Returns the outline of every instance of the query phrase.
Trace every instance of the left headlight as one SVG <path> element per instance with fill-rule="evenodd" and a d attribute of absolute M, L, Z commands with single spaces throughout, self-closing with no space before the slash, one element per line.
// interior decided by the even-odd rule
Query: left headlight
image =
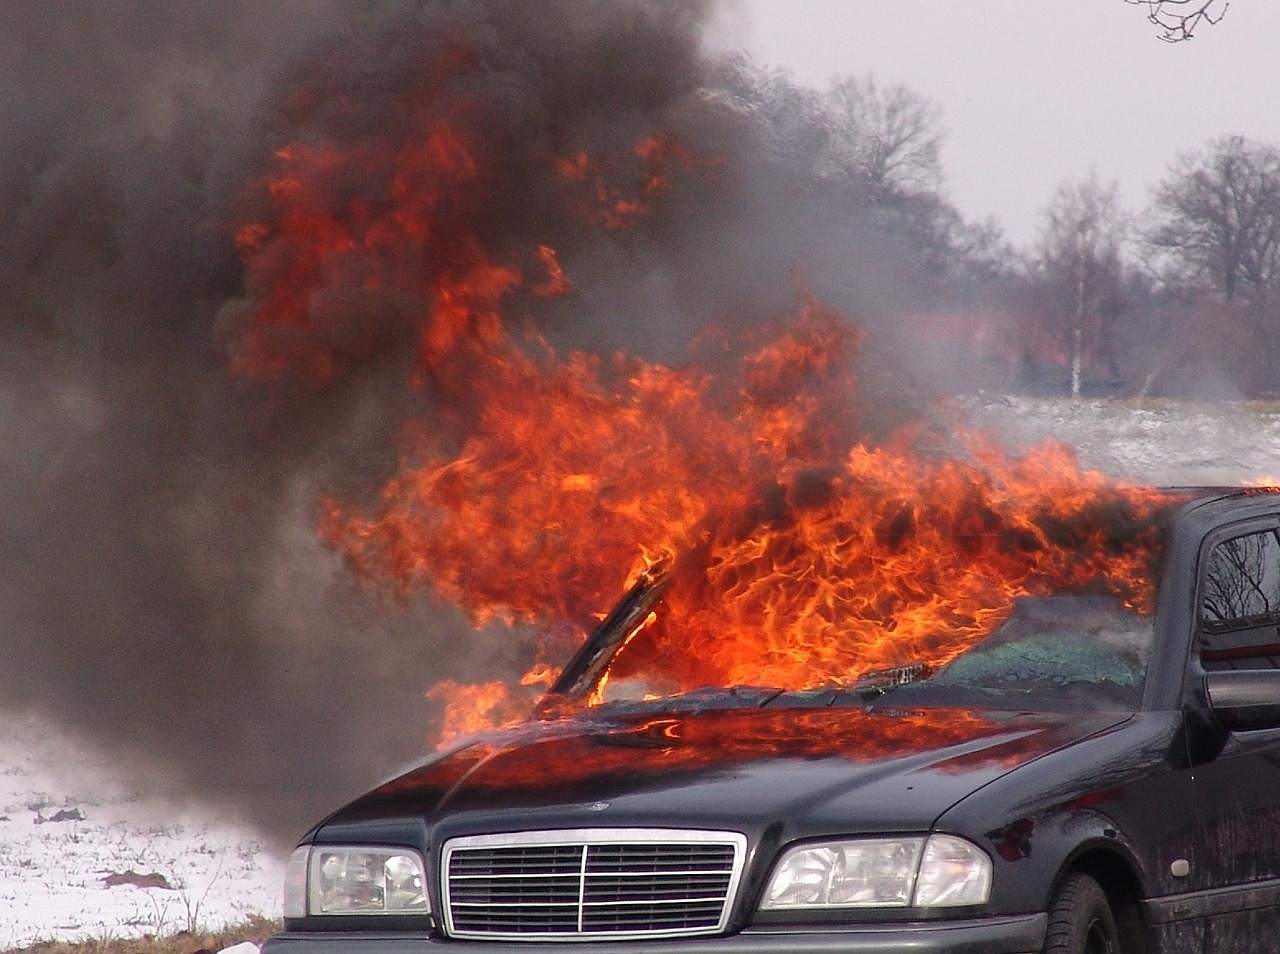
<path fill-rule="evenodd" d="M 309 915 L 338 915 L 421 914 L 429 912 L 423 863 L 417 851 L 398 847 L 356 846 L 313 846 L 301 846 L 293 852 L 287 869 L 283 912 L 285 917 L 301 917 Z"/>
<path fill-rule="evenodd" d="M 893 907 L 937 907 L 982 904 L 989 900 L 993 867 L 989 856 L 975 845 L 955 836 L 935 834 L 924 838 L 869 838 L 804 845 L 790 848 L 777 863 L 760 906 L 762 910 Z"/>

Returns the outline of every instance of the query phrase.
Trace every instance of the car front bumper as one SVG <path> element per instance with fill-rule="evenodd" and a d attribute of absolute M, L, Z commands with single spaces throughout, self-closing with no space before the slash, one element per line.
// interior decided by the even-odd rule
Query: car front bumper
<path fill-rule="evenodd" d="M 261 954 L 550 954 L 555 951 L 574 951 L 583 954 L 606 950 L 610 954 L 908 954 L 1035 954 L 1043 949 L 1048 920 L 1044 913 L 957 921 L 862 925 L 844 928 L 806 926 L 755 928 L 725 937 L 659 939 L 639 941 L 573 941 L 557 942 L 455 941 L 428 934 L 384 934 L 361 932 L 284 932 L 267 941 Z"/>

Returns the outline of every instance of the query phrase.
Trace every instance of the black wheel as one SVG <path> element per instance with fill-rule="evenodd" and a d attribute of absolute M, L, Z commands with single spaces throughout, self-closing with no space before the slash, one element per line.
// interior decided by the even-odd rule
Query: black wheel
<path fill-rule="evenodd" d="M 1063 879 L 1048 909 L 1048 929 L 1044 950 L 1045 954 L 1119 954 L 1119 946 L 1116 922 L 1105 894 L 1094 878 L 1079 872 L 1071 872 Z"/>

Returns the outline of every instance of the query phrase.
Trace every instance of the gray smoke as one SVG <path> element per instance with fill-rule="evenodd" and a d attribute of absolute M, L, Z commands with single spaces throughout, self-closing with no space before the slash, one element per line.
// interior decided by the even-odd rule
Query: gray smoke
<path fill-rule="evenodd" d="M 750 99 L 750 85 L 731 64 L 708 62 L 698 45 L 708 6 L 685 2 L 347 2 L 308 0 L 48 4 L 39 0 L 10 0 L 0 10 L 0 293 L 0 648 L 0 709 L 37 713 L 110 750 L 154 787 L 241 811 L 270 837 L 287 844 L 323 812 L 427 747 L 435 714 L 423 691 L 438 680 L 508 677 L 524 670 L 528 642 L 504 627 L 480 633 L 426 596 L 389 606 L 361 591 L 314 535 L 321 497 L 368 498 L 395 465 L 395 435 L 405 420 L 431 420 L 430 396 L 404 387 L 404 334 L 389 334 L 324 389 L 291 378 L 257 386 L 233 379 L 226 366 L 248 300 L 231 230 L 254 209 L 275 148 L 298 139 L 348 146 L 368 137 L 404 136 L 402 106 L 445 49 L 474 57 L 442 102 L 501 171 L 501 185 L 475 211 L 479 233 L 497 254 L 537 239 L 557 246 L 578 290 L 569 300 L 528 304 L 529 315 L 556 344 L 676 360 L 705 320 L 746 321 L 777 314 L 794 300 L 792 269 L 803 266 L 816 291 L 865 321 L 887 312 L 875 303 L 905 295 L 899 281 L 876 281 L 895 261 L 860 235 L 854 214 L 816 188 Z M 687 176 L 643 229 L 605 239 L 555 208 L 544 159 L 578 150 L 615 157 L 658 128 L 720 162 L 719 172 Z M 356 299 L 341 303 L 334 327 L 407 322 L 416 306 Z"/>

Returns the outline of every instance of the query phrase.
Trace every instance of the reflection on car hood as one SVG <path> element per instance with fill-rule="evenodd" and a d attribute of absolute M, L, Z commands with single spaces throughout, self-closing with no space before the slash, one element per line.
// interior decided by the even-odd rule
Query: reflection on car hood
<path fill-rule="evenodd" d="M 870 710 L 861 708 L 781 706 L 616 712 L 589 711 L 575 718 L 528 724 L 484 737 L 436 757 L 377 788 L 332 816 L 325 824 L 346 828 L 348 822 L 387 817 L 465 818 L 476 828 L 510 824 L 518 814 L 529 827 L 595 824 L 709 825 L 731 817 L 743 826 L 758 827 L 778 818 L 815 829 L 856 814 L 864 831 L 927 826 L 956 801 L 995 778 L 1043 754 L 1124 721 L 1125 715 L 1094 713 L 1052 714 L 977 713 L 963 710 Z M 608 805 L 608 817 L 589 816 L 587 806 Z"/>

